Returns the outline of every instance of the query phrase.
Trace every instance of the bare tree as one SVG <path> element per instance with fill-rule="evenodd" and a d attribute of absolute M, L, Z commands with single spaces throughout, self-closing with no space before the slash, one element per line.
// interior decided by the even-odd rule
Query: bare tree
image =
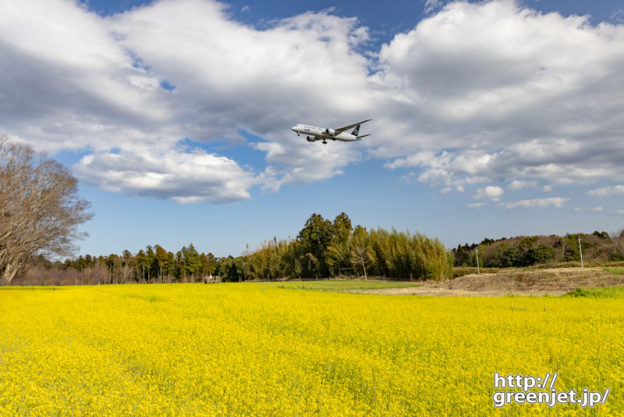
<path fill-rule="evenodd" d="M 6 137 L 0 136 L 0 275 L 5 283 L 10 283 L 16 275 L 22 271 L 29 258 L 36 255 L 50 255 L 69 256 L 75 248 L 71 241 L 82 236 L 78 230 L 78 225 L 91 218 L 92 214 L 88 210 L 91 204 L 77 196 L 77 180 L 60 164 L 41 153 L 36 153 L 29 145 L 10 143 Z"/>
<path fill-rule="evenodd" d="M 354 266 L 357 265 L 361 266 L 364 274 L 364 279 L 367 280 L 367 273 L 366 266 L 369 261 L 369 250 L 366 246 L 361 246 L 355 245 L 351 253 L 351 261 Z"/>
<path fill-rule="evenodd" d="M 612 241 L 615 258 L 620 259 L 624 257 L 624 229 L 622 229 L 616 233 L 611 234 L 611 241 Z"/>

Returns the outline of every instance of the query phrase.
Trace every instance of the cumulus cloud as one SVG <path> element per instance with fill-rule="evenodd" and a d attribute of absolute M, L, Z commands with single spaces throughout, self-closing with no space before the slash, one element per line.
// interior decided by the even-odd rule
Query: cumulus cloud
<path fill-rule="evenodd" d="M 211 0 L 163 0 L 104 18 L 69 0 L 11 0 L 0 3 L 0 129 L 9 135 L 52 152 L 69 149 L 88 153 L 75 167 L 77 175 L 101 188 L 186 202 L 201 201 L 225 202 L 249 198 L 253 186 L 276 192 L 285 184 L 321 181 L 344 172 L 350 164 L 370 158 L 383 158 L 386 167 L 447 192 L 468 190 L 479 198 L 500 201 L 505 190 L 573 185 L 615 181 L 623 177 L 624 95 L 624 24 L 591 25 L 586 17 L 541 14 L 510 0 L 497 0 L 480 3 L 425 1 L 428 16 L 408 32 L 400 33 L 378 51 L 370 50 L 368 29 L 358 24 L 357 18 L 335 16 L 331 10 L 307 13 L 275 21 L 262 31 L 235 21 L 225 5 Z M 353 144 L 307 144 L 288 130 L 293 123 L 322 123 L 332 127 L 369 117 L 375 139 Z M 264 138 L 251 146 L 265 157 L 265 167 L 241 167 L 235 159 L 179 145 L 185 139 L 242 143 L 241 129 Z M 558 206 L 556 198 L 507 203 L 507 207 Z"/>
<path fill-rule="evenodd" d="M 27 139 L 38 147 L 54 152 L 61 149 L 75 149 L 87 146 L 97 149 L 106 149 L 112 146 L 120 146 L 136 137 L 136 132 L 170 125 L 172 121 L 166 91 L 160 88 L 161 77 L 135 64 L 133 57 L 124 50 L 110 33 L 103 19 L 86 11 L 70 1 L 44 1 L 29 0 L 3 2 L 0 8 L 0 53 L 3 58 L 0 62 L 0 127 L 7 133 Z"/>
<path fill-rule="evenodd" d="M 207 200 L 216 203 L 225 203 L 249 198 L 248 188 L 257 181 L 252 173 L 243 169 L 235 162 L 228 158 L 211 154 L 196 149 L 191 152 L 180 149 L 172 149 L 163 153 L 147 151 L 137 154 L 124 152 L 120 153 L 103 152 L 85 156 L 75 167 L 75 172 L 84 179 L 107 190 L 142 196 L 170 199 L 182 203 L 195 203 Z"/>
<path fill-rule="evenodd" d="M 411 123 L 397 122 L 387 134 L 399 139 L 386 142 L 375 150 L 376 155 L 392 159 L 388 168 L 419 168 L 421 181 L 463 189 L 467 184 L 517 181 L 514 186 L 539 182 L 554 184 L 590 184 L 601 179 L 613 180 L 624 176 L 624 148 L 621 144 L 624 128 L 620 110 L 624 104 L 624 54 L 624 26 L 605 24 L 590 26 L 586 17 L 565 17 L 556 13 L 542 14 L 520 6 L 512 1 L 493 1 L 481 3 L 456 2 L 448 4 L 438 13 L 422 21 L 410 32 L 398 35 L 381 49 L 379 80 L 397 93 L 386 109 Z"/>
<path fill-rule="evenodd" d="M 613 186 L 602 187 L 595 189 L 591 190 L 586 193 L 590 196 L 597 197 L 607 197 L 615 195 L 624 195 L 624 185 L 615 185 Z"/>
<path fill-rule="evenodd" d="M 288 143 L 270 142 L 263 142 L 253 145 L 256 149 L 266 152 L 266 160 L 271 165 L 259 176 L 264 189 L 277 192 L 283 184 L 289 183 L 298 184 L 322 180 L 342 173 L 342 167 L 360 159 L 357 145 L 337 143 L 332 148 L 326 147 L 292 146 Z"/>
<path fill-rule="evenodd" d="M 505 203 L 505 205 L 508 209 L 512 209 L 520 207 L 528 208 L 535 207 L 543 208 L 550 207 L 561 207 L 570 199 L 559 197 L 553 197 L 549 198 L 531 199 Z"/>
<path fill-rule="evenodd" d="M 265 153 L 267 166 L 258 176 L 264 190 L 277 191 L 284 183 L 301 183 L 323 180 L 343 172 L 343 167 L 360 159 L 360 150 L 340 145 L 329 148 L 295 139 L 288 127 L 297 122 L 327 121 L 337 127 L 346 120 L 361 117 L 371 101 L 366 89 L 368 60 L 352 50 L 368 39 L 367 28 L 357 27 L 355 18 L 341 18 L 325 12 L 304 14 L 276 22 L 273 27 L 260 31 L 229 19 L 222 5 L 213 2 L 194 0 L 161 2 L 126 13 L 113 20 L 112 27 L 122 35 L 120 43 L 149 63 L 177 88 L 171 98 L 177 111 L 176 120 L 190 119 L 194 138 L 205 139 L 227 137 L 236 140 L 234 133 L 239 127 L 268 140 L 254 144 L 254 148 Z M 349 91 L 344 96 L 339 91 Z"/>
<path fill-rule="evenodd" d="M 480 188 L 477 192 L 473 197 L 475 199 L 490 199 L 493 201 L 499 201 L 504 193 L 504 191 L 501 187 L 497 186 L 487 186 L 484 188 Z"/>
<path fill-rule="evenodd" d="M 507 186 L 508 189 L 514 191 L 525 188 L 535 188 L 537 185 L 537 181 L 512 180 Z"/>
<path fill-rule="evenodd" d="M 337 146 L 330 149 L 296 140 L 288 128 L 295 122 L 325 121 L 336 125 L 362 117 L 371 104 L 367 82 L 368 60 L 353 50 L 368 39 L 367 28 L 356 26 L 356 19 L 335 17 L 328 12 L 309 13 L 278 21 L 271 28 L 260 31 L 230 19 L 225 5 L 209 0 L 165 0 L 104 19 L 67 0 L 4 2 L 0 7 L 0 52 L 4 58 L 0 61 L 0 129 L 14 138 L 29 142 L 38 148 L 53 152 L 69 149 L 90 153 L 73 168 L 79 177 L 105 189 L 190 202 L 203 201 L 223 202 L 249 198 L 249 188 L 262 181 L 264 189 L 277 191 L 282 184 L 323 180 L 342 173 L 344 166 L 361 158 L 361 149 Z M 267 168 L 254 172 L 240 167 L 234 159 L 180 147 L 180 141 L 189 138 L 200 142 L 217 139 L 241 142 L 240 128 L 267 139 L 254 148 L 266 154 Z"/>

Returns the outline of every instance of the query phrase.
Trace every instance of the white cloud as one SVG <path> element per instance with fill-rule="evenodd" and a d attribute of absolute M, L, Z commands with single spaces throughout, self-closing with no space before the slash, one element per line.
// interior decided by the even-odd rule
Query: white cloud
<path fill-rule="evenodd" d="M 516 180 L 512 180 L 507 186 L 508 189 L 514 191 L 525 188 L 535 188 L 537 185 L 537 181 L 530 181 Z"/>
<path fill-rule="evenodd" d="M 123 37 L 121 43 L 148 62 L 177 87 L 172 99 L 181 119 L 191 115 L 190 125 L 199 130 L 193 137 L 210 139 L 219 136 L 233 137 L 236 129 L 243 128 L 268 140 L 254 145 L 255 149 L 266 153 L 267 168 L 258 176 L 265 190 L 277 191 L 284 183 L 299 183 L 323 180 L 343 172 L 342 167 L 360 159 L 361 148 L 333 144 L 327 148 L 319 143 L 310 144 L 295 136 L 288 127 L 297 122 L 328 122 L 337 127 L 349 120 L 366 115 L 371 102 L 367 89 L 367 59 L 352 50 L 369 38 L 366 28 L 356 27 L 356 18 L 339 18 L 326 12 L 304 14 L 276 22 L 274 27 L 260 31 L 228 19 L 219 5 L 208 1 L 184 0 L 179 2 L 165 1 L 127 13 L 115 20 L 113 26 Z M 302 108 L 308 116 L 302 120 Z"/>
<path fill-rule="evenodd" d="M 616 214 L 623 215 L 624 215 L 624 209 L 620 209 L 622 210 L 618 210 L 617 209 Z"/>
<path fill-rule="evenodd" d="M 359 160 L 359 144 L 332 143 L 331 147 L 317 143 L 312 146 L 307 146 L 301 143 L 297 144 L 273 142 L 262 142 L 254 145 L 256 149 L 266 152 L 266 160 L 270 164 L 260 177 L 264 189 L 271 191 L 278 191 L 283 184 L 290 183 L 298 184 L 322 180 L 343 173 L 341 167 Z"/>
<path fill-rule="evenodd" d="M 594 197 L 607 197 L 615 195 L 624 195 L 624 185 L 616 185 L 612 186 L 603 187 L 588 191 L 587 194 Z"/>
<path fill-rule="evenodd" d="M 135 136 L 137 130 L 169 125 L 172 121 L 166 92 L 160 88 L 160 76 L 133 65 L 133 60 L 111 35 L 103 20 L 68 1 L 28 1 L 4 2 L 0 6 L 0 45 L 2 84 L 0 88 L 0 127 L 5 133 L 27 139 L 38 147 L 51 151 L 89 147 L 101 149 L 122 145 Z"/>
<path fill-rule="evenodd" d="M 470 208 L 479 208 L 487 205 L 489 203 L 485 202 L 479 202 L 477 203 L 473 203 L 467 204 L 467 207 Z"/>
<path fill-rule="evenodd" d="M 97 153 L 86 156 L 73 168 L 77 175 L 89 182 L 107 190 L 142 196 L 171 199 L 180 203 L 195 203 L 207 200 L 216 203 L 225 203 L 249 198 L 248 189 L 257 181 L 251 173 L 241 168 L 233 160 L 198 150 L 190 152 L 184 149 L 173 149 L 162 153 L 145 150 L 139 154 L 129 153 Z"/>
<path fill-rule="evenodd" d="M 456 2 L 447 5 L 438 13 L 422 21 L 410 32 L 398 35 L 380 51 L 380 64 L 383 69 L 377 78 L 396 94 L 384 108 L 396 116 L 397 123 L 386 134 L 393 138 L 374 150 L 375 155 L 394 159 L 386 165 L 390 168 L 421 168 L 421 180 L 444 186 L 492 182 L 503 183 L 517 181 L 514 186 L 544 182 L 548 184 L 589 184 L 601 179 L 614 179 L 624 177 L 624 148 L 621 144 L 624 128 L 620 115 L 624 102 L 624 26 L 605 24 L 591 26 L 584 17 L 537 13 L 505 0 L 478 3 Z"/>
<path fill-rule="evenodd" d="M 512 209 L 520 207 L 530 208 L 533 207 L 543 208 L 550 207 L 555 207 L 560 208 L 565 203 L 570 200 L 568 198 L 556 197 L 549 198 L 545 198 L 522 200 L 514 202 L 509 202 L 504 205 L 509 209 Z"/>
<path fill-rule="evenodd" d="M 574 211 L 579 212 L 601 212 L 604 210 L 602 206 L 598 206 L 593 208 L 588 209 L 578 208 L 579 207 L 574 208 Z"/>
<path fill-rule="evenodd" d="M 342 172 L 342 167 L 361 158 L 362 147 L 329 146 L 297 140 L 288 127 L 297 122 L 325 122 L 339 125 L 367 115 L 372 102 L 367 88 L 368 60 L 353 50 L 368 39 L 368 29 L 356 26 L 356 19 L 335 17 L 328 12 L 308 13 L 275 22 L 274 27 L 260 31 L 231 20 L 221 4 L 208 0 L 165 0 L 104 19 L 68 0 L 28 0 L 4 2 L 0 7 L 0 73 L 3 81 L 0 87 L 0 130 L 51 152 L 67 149 L 93 151 L 74 168 L 80 178 L 108 190 L 173 199 L 184 203 L 208 200 L 218 202 L 248 198 L 250 186 L 264 180 L 264 189 L 277 190 L 281 184 L 323 180 Z M 186 137 L 198 141 L 224 139 L 239 142 L 243 140 L 238 133 L 241 128 L 269 140 L 254 147 L 266 153 L 267 169 L 254 173 L 239 166 L 234 160 L 217 155 L 199 155 L 191 149 L 180 149 L 179 142 Z M 208 160 L 208 165 L 204 170 L 200 165 Z M 178 181 L 180 190 L 172 185 Z"/>
<path fill-rule="evenodd" d="M 501 187 L 497 186 L 487 186 L 484 188 L 480 188 L 477 192 L 473 197 L 475 199 L 486 199 L 484 198 L 490 199 L 495 202 L 500 200 L 500 199 L 504 193 L 504 191 Z"/>

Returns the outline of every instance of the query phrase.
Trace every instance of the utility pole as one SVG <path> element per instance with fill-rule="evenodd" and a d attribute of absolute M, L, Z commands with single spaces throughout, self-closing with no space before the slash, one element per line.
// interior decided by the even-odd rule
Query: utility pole
<path fill-rule="evenodd" d="M 480 274 L 479 262 L 478 251 L 478 247 L 475 249 L 477 269 L 477 274 Z"/>
<path fill-rule="evenodd" d="M 581 268 L 584 268 L 583 256 L 582 251 L 581 238 L 582 237 L 578 236 L 578 240 L 579 250 L 580 256 Z"/>

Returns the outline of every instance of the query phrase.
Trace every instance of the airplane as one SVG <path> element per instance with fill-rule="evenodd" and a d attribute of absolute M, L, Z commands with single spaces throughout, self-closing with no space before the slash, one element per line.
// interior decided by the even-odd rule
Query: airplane
<path fill-rule="evenodd" d="M 373 119 L 369 119 L 336 129 L 323 128 L 304 124 L 298 124 L 290 129 L 299 135 L 304 133 L 308 142 L 313 142 L 321 139 L 323 144 L 327 144 L 327 140 L 337 140 L 349 142 L 361 140 L 363 138 L 371 134 L 368 134 L 359 136 L 360 125 Z M 352 128 L 354 128 L 351 133 L 345 132 Z"/>

